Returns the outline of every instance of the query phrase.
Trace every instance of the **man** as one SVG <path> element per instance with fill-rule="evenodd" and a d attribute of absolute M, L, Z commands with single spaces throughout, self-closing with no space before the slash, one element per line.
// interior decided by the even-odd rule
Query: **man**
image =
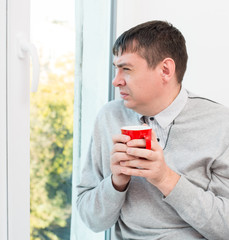
<path fill-rule="evenodd" d="M 117 73 L 112 85 L 119 88 L 122 100 L 113 101 L 105 105 L 97 117 L 87 160 L 83 169 L 80 183 L 77 187 L 78 191 L 77 207 L 84 222 L 94 231 L 103 231 L 113 226 L 114 234 L 113 239 L 167 239 L 172 240 L 207 239 L 218 240 L 228 239 L 229 231 L 229 110 L 223 106 L 207 99 L 202 98 L 191 93 L 182 88 L 182 80 L 186 69 L 187 57 L 185 40 L 180 31 L 167 22 L 159 21 L 151 21 L 137 26 L 123 33 L 115 42 L 113 52 L 115 56 L 114 61 Z M 145 149 L 145 140 L 131 140 L 128 136 L 120 134 L 120 127 L 128 125 L 138 125 L 146 123 L 151 126 L 153 135 L 150 150 Z"/>

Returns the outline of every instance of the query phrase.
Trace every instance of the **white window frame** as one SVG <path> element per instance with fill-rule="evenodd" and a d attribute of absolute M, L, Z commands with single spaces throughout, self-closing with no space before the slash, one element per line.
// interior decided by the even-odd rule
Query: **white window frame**
<path fill-rule="evenodd" d="M 7 222 L 7 208 L 8 210 L 7 201 L 7 161 L 6 154 L 7 150 L 6 137 L 6 45 L 7 47 L 6 40 L 6 1 L 1 0 L 0 5 L 0 34 L 1 38 L 0 43 L 0 96 L 0 133 L 0 213 L 1 211 L 0 218 L 0 240 L 8 239 Z"/>
<path fill-rule="evenodd" d="M 29 60 L 27 56 L 23 61 L 18 58 L 18 46 L 17 37 L 20 33 L 27 39 L 29 39 L 29 19 L 30 9 L 29 0 L 1 0 L 0 27 L 1 44 L 0 47 L 1 56 L 0 61 L 0 100 L 0 128 L 1 132 L 0 141 L 1 152 L 0 165 L 0 184 L 1 194 L 0 207 L 1 213 L 0 230 L 0 240 L 12 240 L 17 239 L 30 240 L 30 207 L 29 182 L 30 178 L 29 167 L 29 80 Z"/>
<path fill-rule="evenodd" d="M 76 184 L 79 182 L 80 170 L 87 153 L 94 121 L 99 109 L 107 102 L 113 99 L 114 95 L 111 83 L 114 73 L 112 65 L 112 51 L 111 49 L 115 38 L 116 22 L 116 0 L 99 0 L 95 1 L 87 0 L 76 0 L 76 68 L 75 97 L 75 103 L 74 120 L 75 124 L 74 129 L 73 167 L 72 202 L 72 215 L 71 240 L 83 239 L 86 240 L 95 240 L 110 239 L 110 232 L 109 230 L 104 233 L 94 233 L 85 226 L 79 216 L 76 207 Z"/>

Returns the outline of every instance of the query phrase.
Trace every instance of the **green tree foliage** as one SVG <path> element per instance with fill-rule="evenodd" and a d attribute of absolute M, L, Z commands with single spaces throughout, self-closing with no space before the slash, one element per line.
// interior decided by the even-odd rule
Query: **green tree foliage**
<path fill-rule="evenodd" d="M 46 64 L 46 74 L 41 75 L 41 82 L 39 86 L 39 92 L 31 94 L 30 124 L 31 132 L 31 161 L 30 174 L 31 208 L 30 206 L 31 216 L 30 220 L 31 224 L 30 240 L 64 240 L 69 239 L 69 234 L 71 210 L 71 185 L 72 163 L 73 125 L 73 110 L 74 88 L 74 58 L 71 54 L 60 59 L 52 66 L 51 63 Z"/>

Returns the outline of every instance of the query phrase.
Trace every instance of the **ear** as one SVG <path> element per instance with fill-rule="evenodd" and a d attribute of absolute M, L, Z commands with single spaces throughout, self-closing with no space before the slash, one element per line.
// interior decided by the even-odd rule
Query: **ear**
<path fill-rule="evenodd" d="M 176 68 L 174 60 L 171 58 L 165 58 L 161 63 L 161 70 L 162 78 L 164 82 L 168 82 L 170 79 L 175 77 L 175 68 Z"/>

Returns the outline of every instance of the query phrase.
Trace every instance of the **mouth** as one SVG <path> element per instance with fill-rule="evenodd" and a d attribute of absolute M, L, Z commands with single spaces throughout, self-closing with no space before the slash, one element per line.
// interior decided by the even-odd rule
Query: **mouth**
<path fill-rule="evenodd" d="M 125 99 L 130 95 L 126 93 L 121 91 L 120 94 L 120 95 L 122 99 Z"/>

